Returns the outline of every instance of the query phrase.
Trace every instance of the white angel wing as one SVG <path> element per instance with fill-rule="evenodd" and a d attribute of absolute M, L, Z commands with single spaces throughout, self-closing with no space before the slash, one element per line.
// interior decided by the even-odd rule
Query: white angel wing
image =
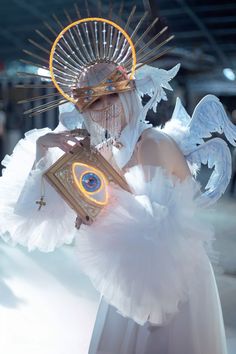
<path fill-rule="evenodd" d="M 189 129 L 191 138 L 191 144 L 194 145 L 203 143 L 203 138 L 207 138 L 211 137 L 213 132 L 224 133 L 227 140 L 234 146 L 236 146 L 236 127 L 229 119 L 220 100 L 216 96 L 212 95 L 206 95 L 198 104 L 195 109 L 193 113 L 192 118 L 189 125 Z"/>
<path fill-rule="evenodd" d="M 135 80 L 136 88 L 140 97 L 144 96 L 145 94 L 150 95 L 151 99 L 148 104 L 150 109 L 152 109 L 155 113 L 158 103 L 162 100 L 167 100 L 165 89 L 173 91 L 168 81 L 172 80 L 177 73 L 180 67 L 180 64 L 177 64 L 176 66 L 169 70 L 160 69 L 146 65 L 139 70 L 137 72 Z"/>
<path fill-rule="evenodd" d="M 176 106 L 171 120 L 165 126 L 163 131 L 171 136 L 179 146 L 191 167 L 200 169 L 201 164 L 208 164 L 209 168 L 215 167 L 206 186 L 206 190 L 198 201 L 203 206 L 207 206 L 216 202 L 225 191 L 230 180 L 232 170 L 231 153 L 225 141 L 219 138 L 214 138 L 206 142 L 204 139 L 212 137 L 212 132 L 224 133 L 227 140 L 234 146 L 236 146 L 236 128 L 229 119 L 221 103 L 217 97 L 213 95 L 207 95 L 199 102 L 194 111 L 191 119 L 182 105 L 181 101 L 177 98 Z"/>
<path fill-rule="evenodd" d="M 231 158 L 231 154 L 229 149 L 226 143 L 223 139 L 219 138 L 214 138 L 201 145 L 197 148 L 192 153 L 187 156 L 187 160 L 192 164 L 197 164 L 200 168 L 201 164 L 207 164 L 209 168 L 214 168 L 205 188 L 205 192 L 198 198 L 199 205 L 205 207 L 214 204 L 221 196 L 225 191 L 229 183 L 231 177 L 232 169 Z"/>
<path fill-rule="evenodd" d="M 191 119 L 185 110 L 179 98 L 177 99 L 175 109 L 172 117 L 170 121 L 166 123 L 163 131 L 170 135 L 178 144 L 184 155 L 187 155 L 193 151 L 199 145 L 204 144 L 204 138 L 208 138 L 212 136 L 212 133 L 217 132 L 221 134 L 225 134 L 226 139 L 234 146 L 236 146 L 236 127 L 229 119 L 219 99 L 213 95 L 206 95 L 197 105 L 194 111 Z"/>

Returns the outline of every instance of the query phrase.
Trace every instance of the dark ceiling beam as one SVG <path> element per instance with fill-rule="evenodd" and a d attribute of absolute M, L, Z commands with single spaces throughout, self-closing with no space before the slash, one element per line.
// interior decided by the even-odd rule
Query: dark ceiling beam
<path fill-rule="evenodd" d="M 185 30 L 187 31 L 176 31 L 174 32 L 176 39 L 189 39 L 196 38 L 205 37 L 205 35 L 202 31 L 198 30 L 192 31 Z M 223 29 L 211 30 L 211 34 L 212 34 L 215 36 L 222 36 L 236 35 L 236 28 L 234 29 Z M 218 42 L 217 45 L 218 47 Z"/>
<path fill-rule="evenodd" d="M 215 5 L 207 5 L 193 6 L 192 9 L 194 12 L 199 13 L 206 12 L 227 11 L 236 10 L 236 3 L 228 3 L 221 5 L 213 4 Z M 178 8 L 172 8 L 168 9 L 162 8 L 161 11 L 162 16 L 174 16 L 183 15 L 184 13 L 182 9 Z"/>
<path fill-rule="evenodd" d="M 236 16 L 217 16 L 217 17 L 212 16 L 210 17 L 204 17 L 204 23 L 207 24 L 221 24 L 236 23 Z"/>
<path fill-rule="evenodd" d="M 14 45 L 13 49 L 15 50 L 16 48 L 22 50 L 22 49 L 25 45 L 25 43 L 18 37 L 17 37 L 8 30 L 2 28 L 0 32 L 0 36 L 2 37 L 9 42 Z M 0 52 L 2 52 L 2 49 L 5 49 L 3 48 L 1 48 Z"/>
<path fill-rule="evenodd" d="M 218 45 L 217 41 L 216 40 L 202 20 L 186 2 L 185 0 L 175 0 L 176 2 L 183 10 L 192 20 L 195 23 L 202 33 L 207 39 L 210 44 L 220 60 L 224 66 L 231 66 L 231 64 L 225 54 Z"/>
<path fill-rule="evenodd" d="M 43 21 L 47 20 L 48 18 L 47 16 L 43 14 L 43 12 L 38 10 L 34 5 L 31 4 L 35 3 L 32 1 L 31 3 L 27 2 L 24 0 L 12 0 L 15 5 L 16 5 L 20 8 L 26 11 L 35 17 Z"/>

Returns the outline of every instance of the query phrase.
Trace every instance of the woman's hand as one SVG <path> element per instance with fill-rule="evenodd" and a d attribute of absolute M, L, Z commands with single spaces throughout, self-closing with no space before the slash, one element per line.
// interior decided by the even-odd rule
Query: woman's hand
<path fill-rule="evenodd" d="M 48 133 L 43 136 L 39 137 L 37 141 L 37 147 L 41 147 L 45 149 L 51 148 L 54 147 L 58 147 L 64 151 L 65 152 L 70 152 L 71 149 L 74 145 L 75 144 L 79 144 L 79 141 L 67 131 L 66 132 L 56 133 Z M 73 144 L 70 144 L 69 142 L 75 143 Z"/>
<path fill-rule="evenodd" d="M 49 147 L 50 148 L 57 147 L 61 149 L 66 153 L 70 152 L 72 148 L 75 144 L 79 146 L 80 143 L 75 137 L 71 135 L 69 131 L 65 131 L 67 132 L 55 133 L 48 133 L 38 138 L 36 144 L 36 162 L 38 162 L 46 153 Z"/>
<path fill-rule="evenodd" d="M 75 221 L 75 226 L 78 230 L 83 222 L 82 221 L 82 220 L 78 214 Z"/>

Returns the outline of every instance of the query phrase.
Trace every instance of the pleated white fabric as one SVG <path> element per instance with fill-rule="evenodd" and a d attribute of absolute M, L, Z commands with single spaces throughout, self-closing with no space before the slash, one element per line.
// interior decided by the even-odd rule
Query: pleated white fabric
<path fill-rule="evenodd" d="M 109 205 L 103 209 L 98 219 L 90 226 L 83 225 L 80 230 L 76 241 L 77 251 L 80 266 L 90 278 L 96 288 L 105 298 L 108 302 L 116 307 L 122 315 L 130 318 L 142 325 L 147 321 L 153 324 L 162 324 L 169 321 L 170 317 L 177 312 L 179 303 L 186 301 L 189 295 L 189 291 L 196 283 L 195 268 L 200 265 L 207 274 L 208 270 L 204 270 L 204 264 L 202 260 L 206 253 L 204 246 L 209 246 L 214 238 L 211 226 L 197 217 L 197 203 L 195 199 L 199 194 L 199 186 L 191 177 L 182 182 L 175 177 L 170 177 L 162 167 L 145 167 L 145 175 L 141 166 L 135 166 L 126 174 L 126 178 L 133 192 L 132 194 L 114 187 L 109 190 L 110 200 Z"/>
<path fill-rule="evenodd" d="M 188 302 L 181 305 L 180 310 L 171 321 L 168 325 L 152 326 L 147 322 L 144 326 L 139 325 L 131 319 L 128 319 L 119 314 L 114 307 L 110 305 L 102 298 L 100 303 L 90 345 L 89 354 L 227 354 L 227 351 L 224 326 L 221 307 L 216 283 L 212 267 L 206 255 L 204 260 L 206 272 L 199 268 L 195 275 L 198 280 L 196 287 L 192 289 Z"/>
<path fill-rule="evenodd" d="M 130 169 L 126 177 L 133 191 L 133 195 L 117 189 L 110 190 L 112 201 L 108 208 L 104 209 L 103 214 L 91 227 L 84 226 L 78 235 L 76 243 L 80 265 L 102 295 L 90 347 L 89 354 L 227 354 L 223 319 L 219 297 L 214 275 L 206 250 L 210 248 L 214 238 L 211 227 L 198 218 L 197 197 L 199 193 L 199 186 L 190 177 L 182 182 L 166 173 L 162 168 L 146 167 L 145 175 L 139 166 Z"/>

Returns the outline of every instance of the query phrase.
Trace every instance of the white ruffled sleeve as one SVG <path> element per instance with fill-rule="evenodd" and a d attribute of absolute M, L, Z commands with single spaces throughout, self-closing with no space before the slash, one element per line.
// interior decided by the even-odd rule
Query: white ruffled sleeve
<path fill-rule="evenodd" d="M 74 223 L 76 215 L 53 188 L 43 178 L 44 192 L 46 205 L 39 210 L 36 201 L 40 200 L 42 193 L 42 175 L 62 154 L 61 150 L 57 148 L 49 149 L 45 157 L 41 158 L 33 170 L 31 170 L 34 163 L 36 150 L 36 142 L 39 137 L 51 131 L 48 127 L 44 129 L 35 129 L 26 133 L 25 138 L 20 140 L 16 146 L 11 156 L 6 156 L 2 163 L 5 168 L 3 171 L 3 175 L 0 179 L 0 193 L 1 197 L 0 204 L 0 235 L 6 241 L 14 245 L 19 244 L 26 246 L 29 250 L 38 249 L 47 252 L 52 251 L 64 243 L 68 244 L 72 242 L 74 235 Z"/>
<path fill-rule="evenodd" d="M 197 266 L 204 267 L 206 256 L 205 244 L 209 246 L 214 239 L 211 227 L 197 217 L 197 206 L 194 197 L 199 194 L 199 185 L 190 177 L 183 182 L 171 177 L 160 167 L 150 169 L 151 181 L 146 180 L 141 167 L 135 166 L 125 176 L 134 194 L 123 191 L 113 186 L 110 190 L 110 204 L 104 208 L 96 221 L 90 226 L 83 225 L 76 236 L 76 247 L 80 265 L 107 302 L 116 307 L 121 315 L 131 318 L 141 325 L 148 321 L 153 324 L 162 324 L 178 311 L 178 306 L 181 302 L 186 301 L 195 281 L 195 270 Z"/>

